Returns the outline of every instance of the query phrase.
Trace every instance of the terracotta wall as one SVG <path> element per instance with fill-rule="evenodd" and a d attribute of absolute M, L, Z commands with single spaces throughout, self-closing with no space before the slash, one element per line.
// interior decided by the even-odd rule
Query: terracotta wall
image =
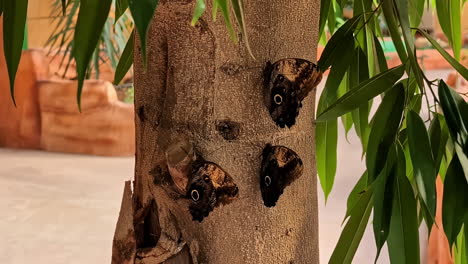
<path fill-rule="evenodd" d="M 15 88 L 15 95 L 17 106 L 15 107 L 10 96 L 9 82 L 3 50 L 3 41 L 0 36 L 0 101 L 1 99 L 0 115 L 0 146 L 35 149 L 40 147 L 40 119 L 38 98 L 37 81 L 42 79 L 46 79 L 49 74 L 47 61 L 41 52 L 33 50 L 23 52 L 23 55 L 17 73 L 21 78 L 16 77 Z M 3 36 L 1 18 L 0 20 L 0 35 Z"/>

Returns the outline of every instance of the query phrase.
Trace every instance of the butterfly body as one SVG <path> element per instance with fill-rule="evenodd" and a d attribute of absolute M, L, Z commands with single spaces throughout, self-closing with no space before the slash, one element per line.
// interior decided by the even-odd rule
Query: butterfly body
<path fill-rule="evenodd" d="M 270 207 L 275 206 L 277 201 L 284 191 L 284 189 L 301 176 L 303 171 L 303 163 L 297 153 L 290 149 L 284 146 L 274 146 L 267 144 L 264 149 L 262 155 L 262 162 L 260 176 L 260 185 L 261 193 L 265 206 Z"/>
<path fill-rule="evenodd" d="M 269 111 L 270 115 L 277 125 L 282 128 L 286 126 L 291 127 L 295 124 L 295 120 L 298 115 L 304 99 L 320 82 L 322 78 L 322 74 L 314 63 L 303 59 L 288 58 L 280 60 L 274 63 L 267 62 L 263 73 L 264 87 L 264 102 Z"/>

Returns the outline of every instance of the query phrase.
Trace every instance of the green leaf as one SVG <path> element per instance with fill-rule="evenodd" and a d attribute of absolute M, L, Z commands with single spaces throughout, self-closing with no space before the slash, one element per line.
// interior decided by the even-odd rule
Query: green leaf
<path fill-rule="evenodd" d="M 323 72 L 336 62 L 339 61 L 344 54 L 342 47 L 351 45 L 348 43 L 353 41 L 353 32 L 361 18 L 361 16 L 356 16 L 349 20 L 336 31 L 328 42 L 324 49 L 320 58 L 317 63 L 319 70 Z"/>
<path fill-rule="evenodd" d="M 428 210 L 430 217 L 435 218 L 436 202 L 436 188 L 435 184 L 437 173 L 434 163 L 429 137 L 423 121 L 417 113 L 413 111 L 409 111 L 407 115 L 407 122 L 408 140 L 414 175 L 419 194 Z M 432 227 L 432 222 L 429 219 L 428 226 Z"/>
<path fill-rule="evenodd" d="M 432 154 L 434 158 L 434 162 L 435 166 L 437 172 L 439 172 L 442 159 L 443 159 L 448 138 L 448 133 L 444 118 L 441 114 L 436 114 L 429 127 L 429 131 L 430 143 L 432 150 Z"/>
<path fill-rule="evenodd" d="M 422 30 L 418 29 L 416 30 L 427 38 L 426 39 L 431 43 L 431 44 L 444 58 L 456 71 L 462 75 L 465 80 L 468 80 L 468 69 L 466 68 L 461 64 L 439 45 L 437 41 L 432 38 L 429 34 Z"/>
<path fill-rule="evenodd" d="M 61 0 L 62 10 L 63 15 L 65 16 L 66 14 L 67 0 Z M 1 16 L 1 11 L 0 14 Z"/>
<path fill-rule="evenodd" d="M 219 5 L 217 0 L 213 0 L 212 14 L 212 18 L 214 22 L 217 20 L 217 16 Z"/>
<path fill-rule="evenodd" d="M 424 8 L 425 0 L 411 0 L 413 1 L 408 1 L 408 6 L 410 22 L 411 27 L 417 27 L 420 25 L 424 11 Z"/>
<path fill-rule="evenodd" d="M 334 6 L 334 1 L 330 1 L 331 3 L 331 8 L 329 9 L 328 16 L 328 26 L 330 34 L 333 34 L 335 29 L 336 21 Z"/>
<path fill-rule="evenodd" d="M 345 79 L 344 77 L 349 65 L 350 65 L 353 57 L 354 44 L 351 40 L 351 42 L 346 42 L 341 45 L 341 50 L 344 51 L 340 61 L 333 64 L 321 95 L 321 98 L 324 97 L 323 102 L 319 104 L 317 112 L 320 113 L 331 103 L 337 98 L 338 90 L 340 85 Z"/>
<path fill-rule="evenodd" d="M 467 133 L 468 115 L 468 106 L 461 96 L 450 88 L 441 80 L 439 83 L 439 98 L 449 131 L 453 141 L 455 150 L 465 173 L 466 180 L 468 181 L 468 159 L 467 155 L 468 151 Z"/>
<path fill-rule="evenodd" d="M 391 263 L 406 264 L 416 264 L 420 263 L 419 254 L 419 242 L 418 221 L 416 200 L 411 185 L 406 176 L 399 173 L 397 177 L 395 177 L 394 192 L 392 210 L 392 214 L 390 222 L 390 229 L 387 241 L 388 249 Z"/>
<path fill-rule="evenodd" d="M 250 56 L 254 59 L 256 59 L 255 58 L 251 49 L 248 37 L 246 25 L 244 15 L 243 1 L 241 0 L 231 0 L 231 1 L 236 19 L 240 27 L 242 34 L 244 38 L 245 45 Z"/>
<path fill-rule="evenodd" d="M 230 14 L 229 9 L 229 4 L 228 0 L 216 0 L 218 4 L 218 8 L 220 9 L 224 19 L 230 38 L 235 42 L 237 42 L 237 38 L 231 22 Z"/>
<path fill-rule="evenodd" d="M 319 36 L 322 35 L 323 32 L 326 24 L 329 12 L 329 10 L 332 4 L 332 1 L 328 0 L 321 0 L 320 9 L 319 29 Z"/>
<path fill-rule="evenodd" d="M 456 245 L 454 248 L 454 263 L 457 264 L 467 264 L 468 262 L 468 258 L 467 243 L 468 241 L 466 240 L 467 238 L 465 235 L 465 231 L 468 226 L 464 225 L 461 230 L 461 231 L 457 237 L 457 240 Z"/>
<path fill-rule="evenodd" d="M 378 61 L 377 65 L 378 67 L 378 71 L 375 73 L 380 73 L 385 71 L 388 70 L 388 67 L 386 59 L 384 52 L 380 43 L 376 37 L 374 37 L 374 41 L 375 45 L 377 59 Z"/>
<path fill-rule="evenodd" d="M 463 224 L 465 215 L 468 210 L 468 184 L 465 178 L 464 172 L 456 153 L 453 157 L 445 176 L 443 201 L 442 206 L 442 219 L 444 230 L 451 248 Z"/>
<path fill-rule="evenodd" d="M 345 226 L 343 230 L 332 254 L 329 261 L 329 264 L 342 264 L 351 263 L 354 256 L 361 240 L 368 222 L 372 208 L 372 190 L 367 190 L 360 196 L 359 200 L 356 204 L 352 210 L 351 215 Z"/>
<path fill-rule="evenodd" d="M 345 216 L 343 222 L 350 216 L 352 211 L 357 204 L 361 196 L 365 193 L 367 185 L 367 171 L 365 171 L 360 178 L 352 190 L 347 199 L 347 208 Z"/>
<path fill-rule="evenodd" d="M 22 45 L 23 45 L 28 2 L 28 0 L 10 0 L 6 1 L 3 1 L 3 34 L 4 54 L 8 72 L 10 87 L 10 93 L 14 104 L 16 107 L 16 103 L 14 95 L 14 87 L 15 79 L 22 52 Z"/>
<path fill-rule="evenodd" d="M 405 98 L 405 92 L 402 84 L 398 83 L 386 94 L 373 118 L 371 127 L 372 127 L 369 137 L 369 140 L 366 155 L 366 164 L 369 176 L 368 180 L 368 184 L 372 183 L 380 173 L 384 166 L 391 146 L 394 143 L 402 117 Z"/>
<path fill-rule="evenodd" d="M 129 6 L 129 0 L 115 0 L 115 17 L 114 24 L 115 22 L 116 24 L 119 19 L 126 11 Z"/>
<path fill-rule="evenodd" d="M 331 191 L 333 186 L 334 179 L 336 171 L 337 153 L 337 139 L 338 141 L 337 123 L 336 119 L 331 121 L 319 123 L 316 125 L 317 159 L 317 169 L 321 185 L 326 199 Z M 338 87 L 344 78 L 343 78 L 352 58 L 354 46 L 354 42 L 349 42 L 341 48 L 350 51 L 345 53 L 341 63 L 334 64 L 332 67 L 324 89 L 321 94 L 316 112 L 320 112 L 338 97 Z"/>
<path fill-rule="evenodd" d="M 139 36 L 143 61 L 143 64 L 146 68 L 147 54 L 147 49 L 146 51 L 147 43 L 147 35 L 149 28 L 149 26 L 153 18 L 156 8 L 158 4 L 159 0 L 129 0 L 129 7 Z"/>
<path fill-rule="evenodd" d="M 461 38 L 461 4 L 460 0 L 452 0 L 448 1 L 444 0 L 436 0 L 436 10 L 440 25 L 444 33 L 448 39 L 451 46 L 454 52 L 454 56 L 458 61 L 460 58 L 460 52 L 462 43 Z"/>
<path fill-rule="evenodd" d="M 316 122 L 321 122 L 335 118 L 354 109 L 392 87 L 392 86 L 403 74 L 404 70 L 404 66 L 402 65 L 381 73 L 366 81 L 359 84 L 359 86 L 351 89 L 348 93 L 341 97 L 335 102 L 318 115 Z"/>
<path fill-rule="evenodd" d="M 462 115 L 459 108 L 459 104 L 464 104 L 463 99 L 455 92 L 447 86 L 442 79 L 439 83 L 439 98 L 440 102 L 445 118 L 448 127 L 453 140 L 461 145 L 465 145 L 467 134 L 467 130 L 465 125 L 463 121 Z"/>
<path fill-rule="evenodd" d="M 194 11 L 193 17 L 191 23 L 192 26 L 196 26 L 195 25 L 199 19 L 205 11 L 206 7 L 205 2 L 204 0 L 197 0 Z"/>
<path fill-rule="evenodd" d="M 317 170 L 319 177 L 321 186 L 324 193 L 326 200 L 331 191 L 333 186 L 336 170 L 337 158 L 337 149 L 338 135 L 337 120 L 332 121 L 324 122 L 316 124 L 316 131 L 315 136 L 316 136 L 317 166 Z"/>
<path fill-rule="evenodd" d="M 387 26 L 389 32 L 396 50 L 398 54 L 401 61 L 406 62 L 408 57 L 405 46 L 404 46 L 399 29 L 397 18 L 393 4 L 393 0 L 392 1 L 388 0 L 389 1 L 382 1 L 382 9 Z"/>
<path fill-rule="evenodd" d="M 417 82 L 420 88 L 424 88 L 423 80 L 419 66 L 416 56 L 414 40 L 414 36 L 411 31 L 408 12 L 407 0 L 394 0 L 397 17 L 400 23 L 400 26 L 402 30 L 404 40 L 412 71 L 412 73 L 416 79 Z"/>
<path fill-rule="evenodd" d="M 115 85 L 118 85 L 122 80 L 123 79 L 133 63 L 134 40 L 134 32 L 133 30 L 131 34 L 123 51 L 118 64 L 115 71 L 114 82 Z"/>
<path fill-rule="evenodd" d="M 380 254 L 381 249 L 387 239 L 390 225 L 391 211 L 393 199 L 393 192 L 394 182 L 397 172 L 396 152 L 395 145 L 392 146 L 384 167 L 374 183 L 374 198 L 373 227 L 377 250 L 376 259 L 377 260 Z"/>
<path fill-rule="evenodd" d="M 355 53 L 355 55 L 348 70 L 348 82 L 351 89 L 357 88 L 360 83 L 365 81 L 369 79 L 369 73 L 367 63 L 367 59 L 363 51 L 358 48 Z M 353 122 L 355 125 L 355 129 L 357 134 L 361 140 L 363 150 L 367 149 L 367 138 L 369 127 L 368 123 L 369 109 L 369 103 L 364 103 L 356 109 L 352 111 Z"/>
<path fill-rule="evenodd" d="M 78 106 L 81 112 L 81 93 L 87 69 L 100 37 L 104 25 L 107 19 L 112 1 L 113 0 L 102 0 L 98 1 L 92 0 L 81 0 L 76 27 L 74 35 L 74 46 L 72 54 L 75 59 L 78 78 L 78 83 L 77 98 Z"/>

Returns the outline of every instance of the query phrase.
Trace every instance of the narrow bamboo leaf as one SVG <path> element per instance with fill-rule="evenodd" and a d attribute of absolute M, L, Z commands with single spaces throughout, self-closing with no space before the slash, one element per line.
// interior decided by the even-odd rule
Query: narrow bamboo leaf
<path fill-rule="evenodd" d="M 336 152 L 338 136 L 337 121 L 333 120 L 334 121 L 330 121 L 317 124 L 316 127 L 317 169 L 321 185 L 326 199 L 331 191 L 333 186 L 336 170 L 337 156 L 337 152 Z"/>
<path fill-rule="evenodd" d="M 462 65 L 438 44 L 438 42 L 433 39 L 429 34 L 422 30 L 418 29 L 417 31 L 426 37 L 431 44 L 445 59 L 456 71 L 462 75 L 465 80 L 468 80 L 468 69 L 466 68 Z"/>
<path fill-rule="evenodd" d="M 444 155 L 445 151 L 445 147 L 447 143 L 448 137 L 448 133 L 446 125 L 442 115 L 437 114 L 431 122 L 429 129 L 430 144 L 432 149 L 432 154 L 434 158 L 434 162 L 435 166 L 437 172 L 439 172 L 442 159 Z M 442 121 L 445 124 L 441 124 Z"/>
<path fill-rule="evenodd" d="M 384 167 L 390 147 L 394 143 L 402 117 L 405 98 L 405 92 L 402 84 L 399 83 L 385 95 L 372 121 L 372 128 L 370 133 L 366 157 L 366 164 L 368 172 L 368 184 L 372 183 L 376 178 Z"/>
<path fill-rule="evenodd" d="M 129 6 L 129 0 L 115 0 L 115 17 L 114 24 L 115 22 L 116 24 L 119 19 L 126 11 Z"/>
<path fill-rule="evenodd" d="M 403 74 L 404 70 L 404 66 L 402 65 L 381 73 L 362 83 L 360 83 L 358 87 L 351 89 L 348 93 L 341 97 L 335 102 L 318 115 L 316 122 L 321 122 L 335 118 L 356 108 L 378 95 L 389 89 Z"/>
<path fill-rule="evenodd" d="M 317 159 L 317 169 L 321 185 L 326 199 L 331 191 L 334 181 L 336 170 L 337 152 L 336 152 L 338 136 L 337 127 L 337 119 L 326 122 L 320 123 L 316 125 Z M 332 102 L 338 97 L 338 88 L 340 84 L 351 61 L 354 47 L 354 42 L 352 40 L 341 46 L 346 52 L 341 59 L 340 63 L 336 63 L 332 67 L 324 89 L 320 96 L 317 112 L 321 112 Z"/>
<path fill-rule="evenodd" d="M 147 43 L 147 35 L 149 28 L 149 26 L 152 20 L 159 1 L 160 0 L 129 0 L 129 6 L 138 34 L 140 41 L 143 63 L 146 68 L 147 54 L 147 49 L 146 51 Z"/>
<path fill-rule="evenodd" d="M 465 252 L 468 257 L 468 211 L 465 215 L 464 222 L 464 229 L 465 245 Z"/>
<path fill-rule="evenodd" d="M 330 1 L 331 3 L 331 7 L 329 8 L 328 17 L 328 26 L 330 34 L 333 34 L 335 30 L 336 20 L 334 7 L 335 3 L 334 1 Z"/>
<path fill-rule="evenodd" d="M 350 90 L 358 87 L 359 83 L 363 82 L 369 79 L 369 74 L 366 55 L 364 53 L 361 49 L 356 49 L 355 55 L 352 61 L 348 71 L 348 83 L 350 87 Z M 364 103 L 356 109 L 352 111 L 353 122 L 355 125 L 355 130 L 361 141 L 363 151 L 367 148 L 367 137 L 369 109 L 369 103 Z"/>
<path fill-rule="evenodd" d="M 338 136 L 337 121 L 333 120 L 328 122 L 323 122 L 316 125 L 316 138 L 317 146 L 316 144 L 317 152 L 317 169 L 321 185 L 326 199 L 331 191 L 333 184 L 336 171 L 337 155 L 337 144 Z M 327 98 L 336 98 L 336 91 L 324 90 L 320 96 L 318 108 L 323 108 L 326 103 Z M 333 93 L 334 95 L 329 96 L 328 93 Z"/>
<path fill-rule="evenodd" d="M 326 24 L 329 12 L 330 7 L 331 9 L 332 1 L 328 0 L 321 0 L 320 9 L 319 29 L 319 35 L 322 35 L 323 32 Z"/>
<path fill-rule="evenodd" d="M 351 129 L 353 125 L 353 121 L 352 118 L 351 113 L 348 113 L 340 117 L 341 118 L 342 124 L 345 130 L 345 136 L 347 140 L 348 138 L 348 133 Z M 348 90 L 349 92 L 349 81 L 348 74 L 347 71 L 343 77 L 338 89 L 338 95 L 339 97 L 346 93 Z"/>
<path fill-rule="evenodd" d="M 454 56 L 458 61 L 460 58 L 460 52 L 462 43 L 461 40 L 461 4 L 460 0 L 454 0 L 448 1 L 440 0 L 436 0 L 436 10 L 440 25 L 444 33 L 448 39 L 451 46 L 454 52 Z"/>
<path fill-rule="evenodd" d="M 218 10 L 219 5 L 217 0 L 213 0 L 212 14 L 212 18 L 214 22 L 215 21 L 217 20 L 217 16 Z"/>
<path fill-rule="evenodd" d="M 465 233 L 466 225 L 464 225 L 461 230 L 461 231 L 457 237 L 456 244 L 453 250 L 454 250 L 454 264 L 467 264 L 468 262 L 468 252 L 466 251 L 467 245 L 466 245 L 468 241 L 466 241 Z"/>
<path fill-rule="evenodd" d="M 467 134 L 467 130 L 465 125 L 458 105 L 464 103 L 460 96 L 455 92 L 447 86 L 442 79 L 439 83 L 439 90 L 438 88 L 440 102 L 444 115 L 446 122 L 453 140 L 463 146 L 465 145 Z"/>
<path fill-rule="evenodd" d="M 421 109 L 422 105 L 422 95 L 420 94 L 415 94 L 411 99 L 409 105 L 409 109 L 417 113 L 419 113 Z"/>
<path fill-rule="evenodd" d="M 387 26 L 394 45 L 399 57 L 402 62 L 406 62 L 408 57 L 405 46 L 404 46 L 399 29 L 397 18 L 393 4 L 393 1 L 382 1 L 382 9 Z"/>
<path fill-rule="evenodd" d="M 464 223 L 464 230 L 465 246 L 465 253 L 468 257 L 468 211 L 466 214 L 465 212 Z M 467 260 L 468 262 L 468 258 L 466 258 Z"/>
<path fill-rule="evenodd" d="M 345 45 L 349 45 L 349 41 L 352 41 L 353 36 L 353 32 L 361 18 L 361 16 L 356 16 L 349 20 L 336 31 L 326 45 L 318 62 L 317 63 L 319 70 L 324 71 L 328 69 L 333 63 L 343 56 L 343 52 L 340 49 Z M 348 43 L 342 43 L 346 41 Z"/>
<path fill-rule="evenodd" d="M 423 80 L 417 59 L 415 50 L 414 37 L 411 31 L 408 12 L 408 2 L 405 0 L 393 0 L 396 11 L 397 17 L 401 27 L 405 44 L 405 45 L 410 62 L 412 72 L 420 88 L 424 88 Z"/>
<path fill-rule="evenodd" d="M 205 11 L 206 7 L 205 2 L 204 0 L 197 0 L 194 11 L 193 17 L 191 23 L 192 26 L 196 26 L 195 25 L 199 19 Z"/>
<path fill-rule="evenodd" d="M 408 140 L 411 158 L 413 166 L 413 171 L 418 191 L 430 215 L 429 216 L 433 218 L 435 217 L 436 203 L 436 188 L 435 184 L 437 173 L 435 166 L 428 134 L 423 121 L 417 113 L 413 111 L 409 111 L 407 115 L 407 122 Z M 432 226 L 431 221 L 427 225 Z"/>
<path fill-rule="evenodd" d="M 255 59 L 251 48 L 250 45 L 248 37 L 246 24 L 244 15 L 243 0 L 231 0 L 231 1 L 236 18 L 237 21 L 240 27 L 242 34 L 244 38 L 244 42 L 247 50 L 250 56 L 254 59 Z"/>
<path fill-rule="evenodd" d="M 64 15 L 65 17 L 66 13 L 67 0 L 61 0 L 62 10 L 63 15 Z M 1 16 L 1 11 L 0 14 Z"/>
<path fill-rule="evenodd" d="M 319 104 L 317 112 L 320 113 L 337 98 L 338 91 L 339 85 L 343 82 L 345 74 L 352 60 L 354 51 L 354 43 L 351 36 L 350 41 L 342 43 L 340 46 L 342 53 L 343 53 L 339 61 L 333 63 L 323 91 L 322 90 L 321 99 L 323 95 L 324 97 L 323 103 Z"/>
<path fill-rule="evenodd" d="M 347 199 L 347 208 L 346 212 L 345 217 L 343 220 L 343 222 L 350 216 L 352 211 L 357 204 L 360 198 L 365 192 L 367 188 L 367 171 L 365 171 L 360 178 L 352 190 Z"/>
<path fill-rule="evenodd" d="M 115 85 L 119 84 L 125 76 L 125 75 L 128 71 L 133 63 L 134 38 L 134 31 L 133 31 L 129 38 L 120 58 L 117 66 L 115 71 L 114 82 Z"/>
<path fill-rule="evenodd" d="M 411 27 L 417 27 L 420 25 L 424 11 L 425 0 L 411 0 L 413 1 L 408 1 L 408 6 L 410 22 Z"/>
<path fill-rule="evenodd" d="M 468 211 L 468 184 L 465 178 L 464 172 L 457 155 L 454 155 L 445 176 L 444 187 L 444 193 L 442 207 L 442 219 L 444 230 L 451 248 L 456 238 L 459 233 L 464 221 L 465 215 Z"/>
<path fill-rule="evenodd" d="M 377 250 L 376 259 L 377 260 L 380 254 L 380 252 L 388 236 L 392 212 L 393 192 L 394 182 L 397 172 L 397 158 L 395 144 L 391 149 L 384 167 L 374 183 L 374 198 L 373 227 Z"/>
<path fill-rule="evenodd" d="M 398 177 L 395 177 L 392 213 L 390 224 L 390 229 L 387 241 L 388 249 L 391 263 L 408 264 L 416 264 L 420 263 L 419 254 L 419 242 L 418 221 L 416 200 L 410 183 L 405 175 L 398 173 Z"/>
<path fill-rule="evenodd" d="M 14 95 L 14 84 L 17 71 L 21 56 L 24 37 L 28 0 L 11 0 L 7 1 L 3 1 L 3 34 L 4 54 L 8 72 L 10 87 L 10 94 L 14 104 L 16 107 L 16 103 Z"/>
<path fill-rule="evenodd" d="M 352 210 L 351 215 L 342 232 L 328 263 L 330 264 L 344 264 L 351 263 L 361 240 L 368 222 L 372 208 L 372 189 L 366 191 L 360 196 L 359 200 Z"/>
<path fill-rule="evenodd" d="M 77 98 L 78 106 L 81 112 L 81 91 L 83 86 L 84 80 L 88 66 L 98 43 L 102 30 L 107 18 L 112 2 L 112 0 L 103 0 L 99 1 L 89 0 L 81 0 L 80 5 L 74 38 L 74 46 L 72 54 L 75 59 L 78 78 L 78 83 Z"/>
<path fill-rule="evenodd" d="M 237 38 L 231 22 L 229 7 L 229 0 L 216 0 L 218 4 L 218 8 L 220 9 L 226 25 L 230 38 L 235 42 L 237 42 Z"/>
<path fill-rule="evenodd" d="M 377 38 L 377 37 L 374 36 L 374 40 L 376 52 L 378 63 L 377 62 L 378 69 L 376 73 L 380 73 L 385 71 L 388 70 L 388 67 L 386 58 L 384 52 L 380 43 Z"/>

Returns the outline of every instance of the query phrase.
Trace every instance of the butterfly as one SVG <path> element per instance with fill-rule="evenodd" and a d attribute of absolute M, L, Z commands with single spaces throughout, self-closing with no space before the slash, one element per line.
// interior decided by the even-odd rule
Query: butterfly
<path fill-rule="evenodd" d="M 306 96 L 320 83 L 323 73 L 319 71 L 317 65 L 309 61 L 302 59 L 290 58 L 286 58 L 273 63 L 267 62 L 263 72 L 264 90 L 264 102 L 274 122 L 282 128 L 286 126 L 290 128 L 294 125 L 303 101 Z"/>
<path fill-rule="evenodd" d="M 262 154 L 262 159 L 260 175 L 260 186 L 262 198 L 266 207 L 274 207 L 279 198 L 282 194 L 285 188 L 301 176 L 303 172 L 303 163 L 297 153 L 290 149 L 284 146 L 272 146 L 271 144 L 267 144 L 264 148 Z"/>
<path fill-rule="evenodd" d="M 200 222 L 216 207 L 230 203 L 238 197 L 239 190 L 232 177 L 223 169 L 215 163 L 207 161 L 200 157 L 193 162 L 190 177 L 187 188 L 187 196 L 190 200 L 189 209 L 193 219 Z"/>

